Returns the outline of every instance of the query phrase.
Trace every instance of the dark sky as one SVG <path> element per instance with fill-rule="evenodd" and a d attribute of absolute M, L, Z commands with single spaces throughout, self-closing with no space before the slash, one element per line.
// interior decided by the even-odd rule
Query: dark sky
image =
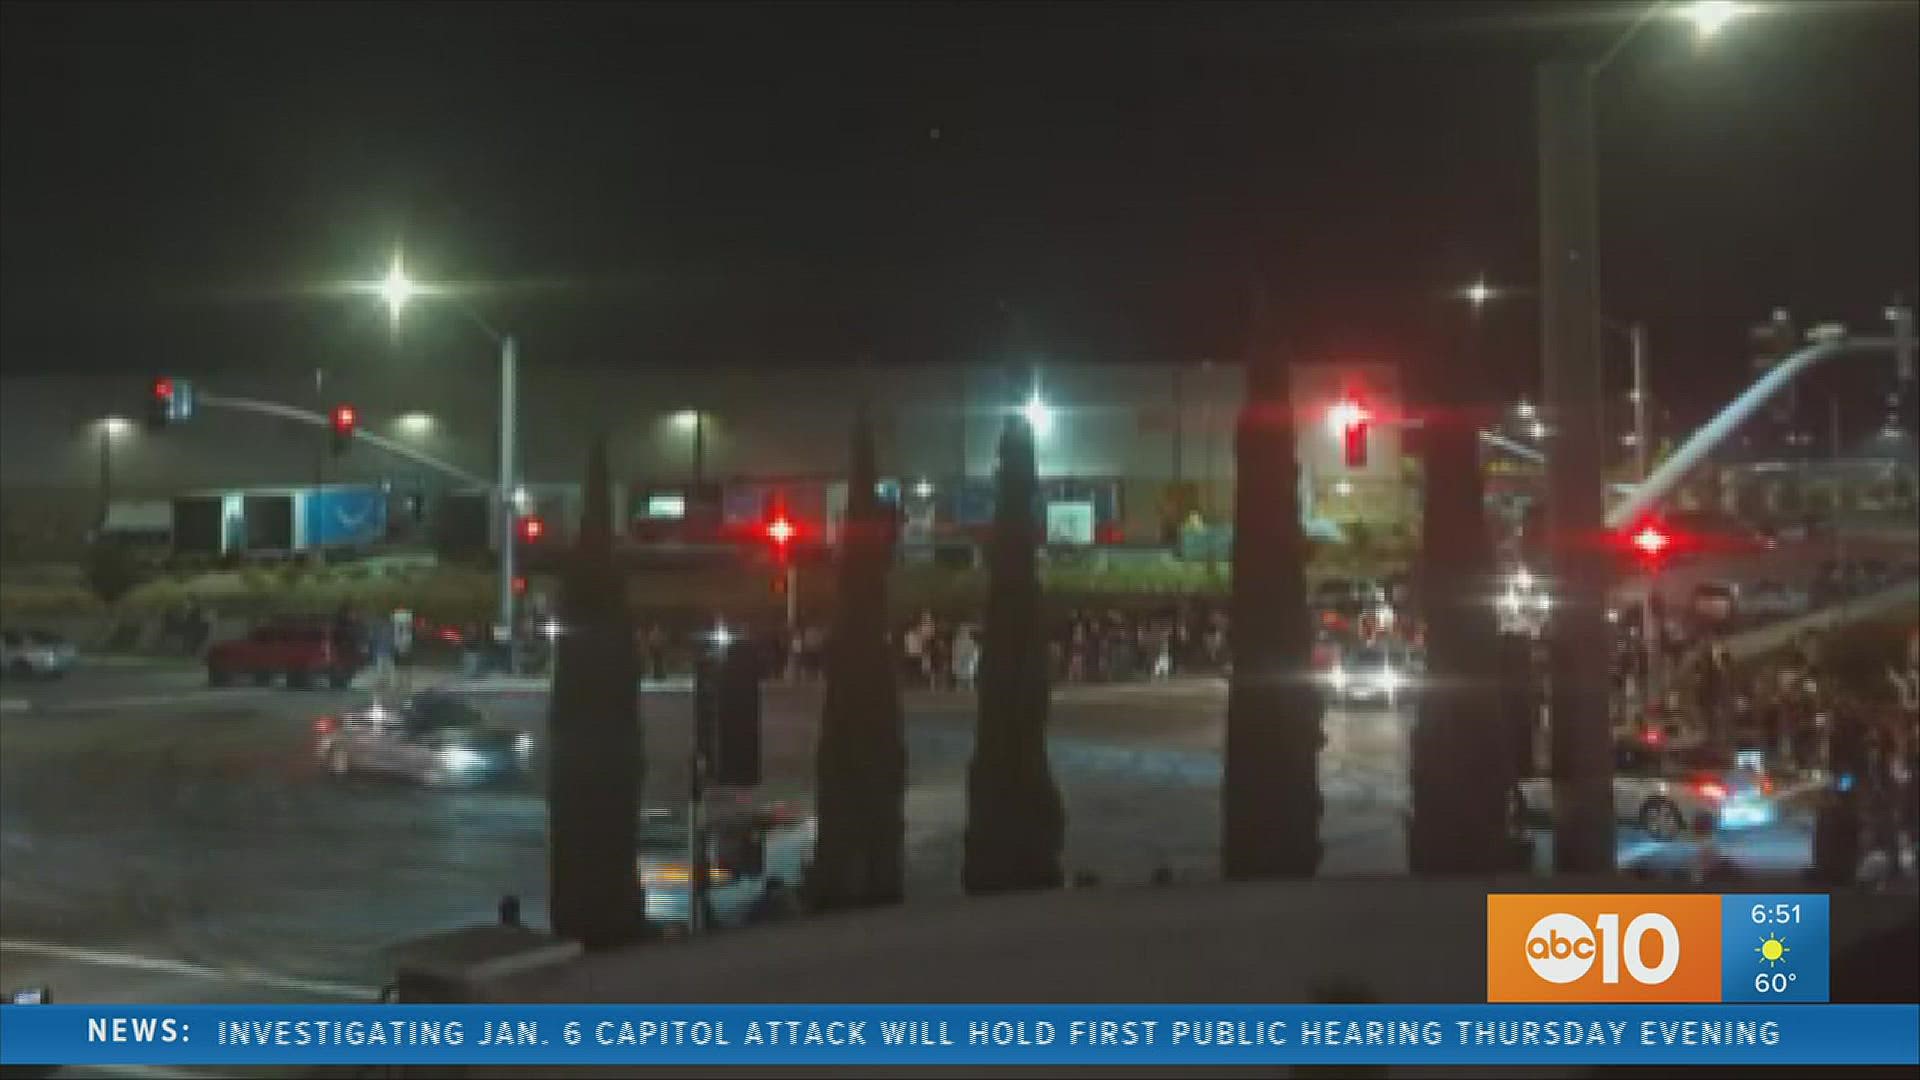
<path fill-rule="evenodd" d="M 1486 4 L 870 5 L 34 5 L 4 6 L 3 349 L 5 371 L 305 366 L 395 348 L 368 302 L 313 294 L 326 281 L 377 273 L 398 241 L 420 273 L 499 285 L 480 300 L 491 317 L 518 329 L 532 363 L 801 362 L 864 355 L 885 363 L 1003 356 L 1012 342 L 1062 360 L 1195 359 L 1239 354 L 1250 278 L 1265 275 L 1299 354 L 1428 362 L 1448 287 L 1483 269 L 1497 281 L 1531 282 L 1536 253 L 1531 63 L 1551 50 L 1597 53 L 1639 5 Z M 1916 264 L 1918 6 L 1830 2 L 1789 8 L 1731 28 L 1706 51 L 1680 26 L 1651 26 L 1606 73 L 1599 90 L 1604 296 L 1609 313 L 1649 320 L 1662 379 L 1691 396 L 1722 396 L 1745 366 L 1744 328 L 1776 305 L 1864 325 L 1896 290 L 1914 291 Z M 1531 314 L 1516 307 L 1488 337 L 1516 383 L 1534 352 Z M 407 329 L 412 348 L 472 348 L 449 319 Z"/>

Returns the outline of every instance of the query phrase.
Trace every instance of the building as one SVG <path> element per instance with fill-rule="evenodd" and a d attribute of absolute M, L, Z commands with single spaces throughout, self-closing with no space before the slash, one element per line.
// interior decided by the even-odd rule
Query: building
<path fill-rule="evenodd" d="M 843 500 L 848 434 L 859 402 L 870 402 L 883 474 L 907 507 L 909 541 L 966 532 L 987 522 L 998 439 L 1009 417 L 1021 412 L 1035 421 L 1049 537 L 1060 544 L 1164 545 L 1196 513 L 1207 523 L 1226 523 L 1234 505 L 1234 431 L 1244 384 L 1238 364 L 1041 365 L 1037 368 L 926 365 L 730 368 L 545 366 L 529 361 L 521 374 L 520 461 L 529 509 L 570 522 L 591 441 L 606 437 L 616 484 L 616 515 L 637 539 L 668 537 L 701 516 L 725 526 L 756 517 L 776 502 L 830 530 Z M 480 492 L 496 471 L 497 397 L 490 366 L 448 377 L 388 367 L 330 372 L 319 395 L 311 372 L 170 373 L 194 384 L 195 416 L 164 430 L 105 418 L 140 418 L 150 386 L 146 380 L 56 376 L 6 379 L 0 428 L 0 483 L 9 517 L 92 526 L 107 501 L 167 499 L 190 492 L 374 483 L 392 495 L 394 523 L 415 521 L 460 492 Z M 1299 425 L 1304 487 L 1314 510 L 1339 520 L 1400 520 L 1404 515 L 1397 379 L 1385 365 L 1322 365 L 1295 369 L 1296 409 L 1322 418 L 1335 400 L 1358 394 L 1370 410 L 1364 462 L 1346 464 L 1339 435 L 1319 419 Z M 439 468 L 360 440 L 336 454 L 329 429 L 226 404 L 222 399 L 293 404 L 321 417 L 341 403 L 354 407 L 361 430 L 445 466 Z"/>

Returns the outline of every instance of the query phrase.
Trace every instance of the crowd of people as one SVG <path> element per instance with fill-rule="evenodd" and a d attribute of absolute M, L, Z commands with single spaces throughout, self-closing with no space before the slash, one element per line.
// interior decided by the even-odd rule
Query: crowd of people
<path fill-rule="evenodd" d="M 1072 610 L 1050 624 L 1046 642 L 1051 679 L 1057 683 L 1073 684 L 1165 679 L 1181 674 L 1225 671 L 1228 659 L 1227 618 L 1224 611 L 1198 603 L 1145 611 Z M 899 625 L 889 636 L 903 684 L 913 688 L 970 691 L 977 681 L 984 642 L 983 624 L 977 616 L 949 617 L 928 610 Z M 813 682 L 824 678 L 828 631 L 818 624 L 807 624 L 784 636 L 772 667 L 794 682 Z"/>

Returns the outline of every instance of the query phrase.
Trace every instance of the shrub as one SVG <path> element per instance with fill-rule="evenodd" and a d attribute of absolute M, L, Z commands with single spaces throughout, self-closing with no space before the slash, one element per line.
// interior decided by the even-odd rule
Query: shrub
<path fill-rule="evenodd" d="M 116 603 L 141 583 L 142 572 L 134 552 L 124 544 L 108 541 L 97 541 L 88 548 L 85 569 L 89 587 L 99 599 L 108 604 Z"/>

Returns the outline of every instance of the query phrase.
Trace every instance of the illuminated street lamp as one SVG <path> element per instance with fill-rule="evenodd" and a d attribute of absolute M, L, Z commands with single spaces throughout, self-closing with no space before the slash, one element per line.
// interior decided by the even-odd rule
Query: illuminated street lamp
<path fill-rule="evenodd" d="M 135 430 L 135 424 L 127 418 L 111 415 L 98 418 L 94 425 L 98 433 L 98 451 L 100 502 L 98 517 L 98 526 L 103 529 L 106 525 L 112 498 L 112 446 L 114 441 L 131 435 Z"/>
<path fill-rule="evenodd" d="M 669 421 L 674 429 L 688 433 L 691 440 L 691 469 L 693 486 L 698 488 L 703 481 L 707 417 L 701 409 L 684 409 L 672 414 Z"/>
<path fill-rule="evenodd" d="M 385 278 L 379 283 L 378 290 L 382 299 L 388 306 L 391 320 L 397 324 L 401 310 L 417 292 L 417 288 L 406 274 L 401 256 L 396 253 L 394 260 Z"/>
<path fill-rule="evenodd" d="M 1536 70 L 1537 185 L 1544 413 L 1554 419 L 1557 451 L 1547 460 L 1548 526 L 1551 533 L 1570 538 L 1597 534 L 1606 521 L 1601 424 L 1593 411 L 1602 386 L 1599 344 L 1602 333 L 1594 92 L 1598 78 L 1647 25 L 1677 8 L 1666 0 L 1650 3 L 1595 61 L 1546 60 Z M 1569 543 L 1554 567 L 1563 600 L 1548 671 L 1554 823 L 1553 866 L 1561 873 L 1612 873 L 1616 866 L 1611 719 L 1607 710 L 1609 637 L 1604 617 L 1608 570 L 1601 551 Z M 1704 41 L 1740 12 L 1739 4 L 1694 3 L 1678 9 Z M 1649 697 L 1657 702 L 1658 673 L 1651 674 Z"/>
<path fill-rule="evenodd" d="M 1036 438 L 1044 438 L 1050 430 L 1054 411 L 1042 398 L 1037 388 L 1021 410 Z"/>
<path fill-rule="evenodd" d="M 1726 0 L 1702 0 L 1683 6 L 1679 15 L 1692 24 L 1698 37 L 1703 40 L 1713 38 L 1729 23 L 1749 11 L 1747 5 Z"/>
<path fill-rule="evenodd" d="M 401 255 L 397 251 L 385 277 L 359 290 L 375 293 L 387 306 L 396 328 L 403 307 L 416 297 L 447 297 L 498 346 L 500 391 L 499 466 L 495 497 L 499 521 L 498 622 L 497 633 L 504 635 L 510 669 L 515 665 L 514 639 L 516 508 L 512 494 L 516 493 L 517 429 L 517 355 L 514 337 L 498 331 L 448 289 L 416 283 L 407 273 Z"/>

